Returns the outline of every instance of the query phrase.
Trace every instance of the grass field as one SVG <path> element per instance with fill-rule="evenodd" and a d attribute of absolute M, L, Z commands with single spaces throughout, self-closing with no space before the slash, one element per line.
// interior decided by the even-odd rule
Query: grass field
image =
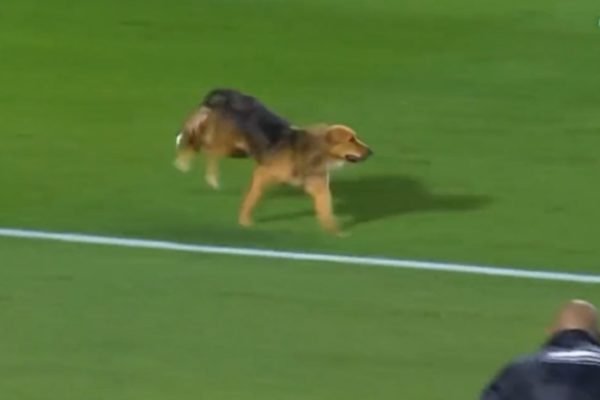
<path fill-rule="evenodd" d="M 0 111 L 3 132 L 0 148 L 0 226 L 242 246 L 447 261 L 598 274 L 600 135 L 599 95 L 600 37 L 597 1 L 511 0 L 503 2 L 410 0 L 266 0 L 134 1 L 74 2 L 63 0 L 5 0 L 0 8 Z M 598 287 L 511 279 L 365 268 L 24 241 L 0 238 L 0 397 L 13 400 L 96 399 L 457 399 L 472 398 L 503 360 L 538 344 L 551 309 L 567 297 L 585 297 L 600 303 Z M 327 121 L 351 124 L 377 153 L 369 162 L 341 170 L 333 180 L 336 208 L 352 235 L 342 240 L 322 235 L 312 217 L 309 199 L 291 190 L 274 191 L 257 212 L 257 227 L 249 231 L 236 227 L 237 209 L 249 176 L 249 162 L 234 159 L 224 165 L 224 189 L 216 193 L 203 185 L 201 168 L 186 176 L 172 168 L 174 137 L 183 117 L 210 87 L 229 86 L 249 91 L 298 124 Z"/>

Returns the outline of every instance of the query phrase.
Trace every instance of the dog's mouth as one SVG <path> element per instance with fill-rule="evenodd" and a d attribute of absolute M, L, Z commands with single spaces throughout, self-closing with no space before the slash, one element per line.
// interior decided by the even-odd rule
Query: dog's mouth
<path fill-rule="evenodd" d="M 356 163 L 362 160 L 362 158 L 358 156 L 351 154 L 349 154 L 344 157 L 344 158 L 347 162 L 354 163 Z"/>
<path fill-rule="evenodd" d="M 344 156 L 345 161 L 352 163 L 362 162 L 363 161 L 369 158 L 373 153 L 371 149 L 367 149 L 364 153 L 359 155 L 355 154 L 348 154 Z"/>

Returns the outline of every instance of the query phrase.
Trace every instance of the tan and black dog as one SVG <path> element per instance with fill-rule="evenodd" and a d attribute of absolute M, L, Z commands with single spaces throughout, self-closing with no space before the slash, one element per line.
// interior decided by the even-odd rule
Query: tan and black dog
<path fill-rule="evenodd" d="M 218 89 L 209 93 L 199 107 L 189 116 L 176 140 L 177 154 L 175 164 L 181 171 L 188 171 L 195 155 L 201 150 L 207 157 L 206 180 L 211 187 L 218 188 L 219 184 L 218 160 L 225 157 L 251 157 L 256 161 L 250 186 L 243 201 L 239 215 L 239 223 L 244 226 L 252 226 L 252 212 L 266 190 L 272 185 L 285 183 L 300 187 L 313 198 L 316 215 L 322 227 L 331 233 L 340 233 L 334 216 L 329 181 L 330 170 L 347 162 L 354 163 L 367 159 L 372 153 L 369 147 L 357 137 L 356 133 L 348 126 L 323 124 L 305 128 L 295 127 L 269 110 L 256 99 L 234 90 Z"/>

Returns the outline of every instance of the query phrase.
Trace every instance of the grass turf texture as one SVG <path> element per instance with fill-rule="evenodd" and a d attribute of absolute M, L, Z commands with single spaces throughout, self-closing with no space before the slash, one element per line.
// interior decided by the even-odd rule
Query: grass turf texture
<path fill-rule="evenodd" d="M 278 1 L 127 2 L 77 3 L 62 1 L 9 1 L 4 3 L 1 24 L 3 136 L 0 161 L 2 195 L 0 225 L 107 233 L 189 241 L 332 251 L 533 267 L 543 266 L 593 270 L 599 257 L 596 186 L 600 172 L 597 97 L 600 32 L 592 19 L 593 1 L 569 4 L 528 1 L 495 5 L 463 0 L 440 5 L 436 2 Z M 232 161 L 225 166 L 223 193 L 210 192 L 200 181 L 200 174 L 181 175 L 171 167 L 175 133 L 182 119 L 207 89 L 221 85 L 237 87 L 256 94 L 296 123 L 323 121 L 345 122 L 355 127 L 378 153 L 370 162 L 340 172 L 333 185 L 341 216 L 356 221 L 352 237 L 341 242 L 319 234 L 306 197 L 298 195 L 266 199 L 257 213 L 258 229 L 246 233 L 236 226 L 237 210 L 249 176 L 250 162 Z"/>
<path fill-rule="evenodd" d="M 420 1 L 129 1 L 86 2 L 7 0 L 0 14 L 0 101 L 3 133 L 0 148 L 0 226 L 63 230 L 197 242 L 324 251 L 597 272 L 599 221 L 597 184 L 600 173 L 597 98 L 599 56 L 596 2 L 512 1 L 493 4 L 464 0 L 450 2 Z M 550 308 L 565 297 L 584 296 L 599 300 L 591 288 L 551 283 L 299 264 L 278 262 L 0 240 L 1 369 L 0 397 L 14 399 L 113 398 L 316 398 L 460 398 L 471 397 L 501 360 L 536 344 Z M 256 230 L 246 231 L 236 227 L 237 208 L 249 175 L 249 162 L 233 161 L 224 164 L 224 191 L 212 193 L 200 180 L 200 173 L 181 175 L 171 167 L 175 131 L 182 119 L 206 90 L 225 84 L 254 93 L 298 124 L 319 121 L 345 122 L 355 127 L 377 152 L 372 161 L 337 173 L 333 185 L 339 213 L 351 225 L 352 236 L 341 241 L 318 233 L 307 199 L 288 190 L 277 191 L 258 209 Z"/>
<path fill-rule="evenodd" d="M 391 399 L 395 398 L 452 399 L 474 398 L 482 385 L 510 355 L 534 349 L 540 342 L 552 309 L 566 297 L 581 296 L 600 303 L 597 287 L 523 280 L 363 268 L 174 253 L 10 240 L 0 242 L 4 264 L 0 272 L 0 353 L 0 395 L 17 400 L 49 399 L 215 399 Z"/>

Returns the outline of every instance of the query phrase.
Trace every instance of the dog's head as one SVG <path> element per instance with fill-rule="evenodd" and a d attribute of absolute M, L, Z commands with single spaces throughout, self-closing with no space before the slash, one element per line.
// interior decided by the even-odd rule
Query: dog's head
<path fill-rule="evenodd" d="M 329 156 L 335 159 L 354 163 L 366 160 L 369 157 L 373 154 L 372 150 L 363 142 L 358 137 L 354 130 L 347 126 L 343 125 L 330 125 L 325 132 L 325 136 L 328 147 Z"/>

